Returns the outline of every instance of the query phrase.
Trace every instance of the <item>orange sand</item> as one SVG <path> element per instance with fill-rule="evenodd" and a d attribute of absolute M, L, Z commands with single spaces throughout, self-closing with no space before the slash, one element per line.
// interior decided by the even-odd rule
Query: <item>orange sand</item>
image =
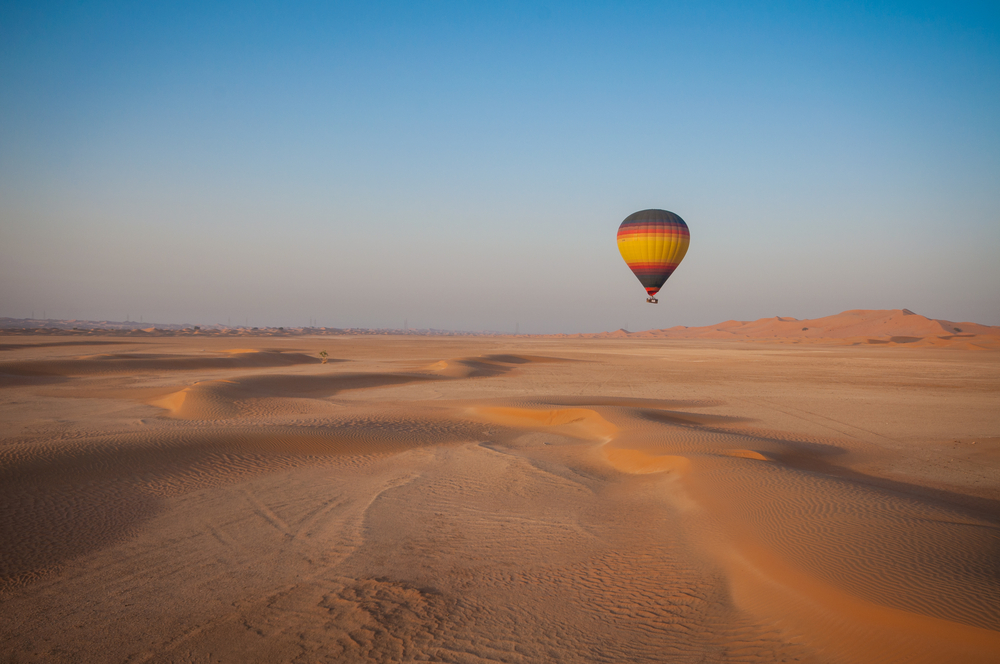
<path fill-rule="evenodd" d="M 767 318 L 749 322 L 732 320 L 704 327 L 679 327 L 630 333 L 622 330 L 616 332 L 573 336 L 579 338 L 710 339 L 724 340 L 765 341 L 804 344 L 882 345 L 916 347 L 943 347 L 967 349 L 1000 349 L 1000 327 L 964 322 L 960 323 L 928 318 L 905 309 L 901 310 L 851 310 L 818 319 L 799 320 L 788 317 Z"/>
<path fill-rule="evenodd" d="M 37 662 L 363 662 L 412 661 L 465 662 L 996 662 L 1000 658 L 1000 353 L 981 340 L 991 334 L 970 325 L 977 350 L 902 342 L 805 345 L 804 321 L 773 320 L 725 327 L 747 342 L 621 337 L 612 339 L 366 337 L 241 339 L 237 350 L 224 338 L 147 338 L 124 341 L 110 354 L 49 336 L 6 344 L 0 357 L 0 661 Z M 943 337 L 952 334 L 902 312 L 847 312 L 811 323 L 842 338 Z"/>

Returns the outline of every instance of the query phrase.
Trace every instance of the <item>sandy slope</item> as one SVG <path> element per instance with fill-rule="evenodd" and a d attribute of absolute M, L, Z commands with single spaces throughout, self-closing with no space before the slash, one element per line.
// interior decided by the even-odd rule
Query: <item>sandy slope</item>
<path fill-rule="evenodd" d="M 968 322 L 957 323 L 950 321 L 928 318 L 902 308 L 902 310 L 851 310 L 823 318 L 802 320 L 788 317 L 765 318 L 754 321 L 728 321 L 704 327 L 679 327 L 631 333 L 621 330 L 615 332 L 586 335 L 571 335 L 578 338 L 659 338 L 778 341 L 782 342 L 860 345 L 870 344 L 903 345 L 911 347 L 946 347 L 968 349 L 1000 349 L 1000 327 L 982 325 Z"/>
<path fill-rule="evenodd" d="M 36 347 L 22 342 L 0 352 L 0 654 L 9 661 L 160 662 L 192 661 L 691 662 L 990 662 L 1000 654 L 1000 352 L 987 350 L 742 343 L 651 339 L 300 338 L 255 340 L 259 347 L 234 351 L 228 339 L 150 339 L 116 345 L 114 354 L 46 339 Z M 869 333 L 843 315 L 823 328 Z M 317 363 L 324 348 L 335 360 Z"/>

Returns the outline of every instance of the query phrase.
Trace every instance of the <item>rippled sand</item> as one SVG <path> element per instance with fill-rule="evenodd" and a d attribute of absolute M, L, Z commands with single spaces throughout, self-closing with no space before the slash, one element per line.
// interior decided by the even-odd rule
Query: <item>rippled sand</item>
<path fill-rule="evenodd" d="M 242 340 L 259 346 L 235 349 L 227 339 L 165 338 L 99 344 L 19 337 L 0 345 L 0 653 L 6 662 L 366 661 L 507 662 L 992 662 L 1000 656 L 1000 351 L 914 348 L 759 345 L 702 340 L 357 337 Z"/>

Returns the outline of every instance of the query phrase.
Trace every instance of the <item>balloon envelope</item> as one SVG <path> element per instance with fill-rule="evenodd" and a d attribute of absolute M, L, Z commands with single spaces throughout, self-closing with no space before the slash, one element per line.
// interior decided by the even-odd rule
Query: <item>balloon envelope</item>
<path fill-rule="evenodd" d="M 650 209 L 637 212 L 627 217 L 620 225 L 617 235 L 617 242 L 620 253 L 649 295 L 653 298 L 684 257 L 689 245 L 689 230 L 683 219 L 672 212 L 656 209 Z"/>

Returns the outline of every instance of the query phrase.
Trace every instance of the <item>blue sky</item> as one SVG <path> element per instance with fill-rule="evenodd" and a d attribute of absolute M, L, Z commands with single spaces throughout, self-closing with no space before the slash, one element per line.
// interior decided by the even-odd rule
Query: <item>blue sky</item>
<path fill-rule="evenodd" d="M 907 308 L 932 317 L 1000 324 L 1000 14 L 996 3 L 293 3 L 28 3 L 0 4 L 0 316 L 100 319 L 267 325 L 401 326 L 545 333 L 657 328 L 772 316 L 817 317 L 852 308 Z M 690 252 L 652 307 L 616 251 L 616 227 L 631 211 L 664 208 L 685 217 L 692 235 Z"/>

